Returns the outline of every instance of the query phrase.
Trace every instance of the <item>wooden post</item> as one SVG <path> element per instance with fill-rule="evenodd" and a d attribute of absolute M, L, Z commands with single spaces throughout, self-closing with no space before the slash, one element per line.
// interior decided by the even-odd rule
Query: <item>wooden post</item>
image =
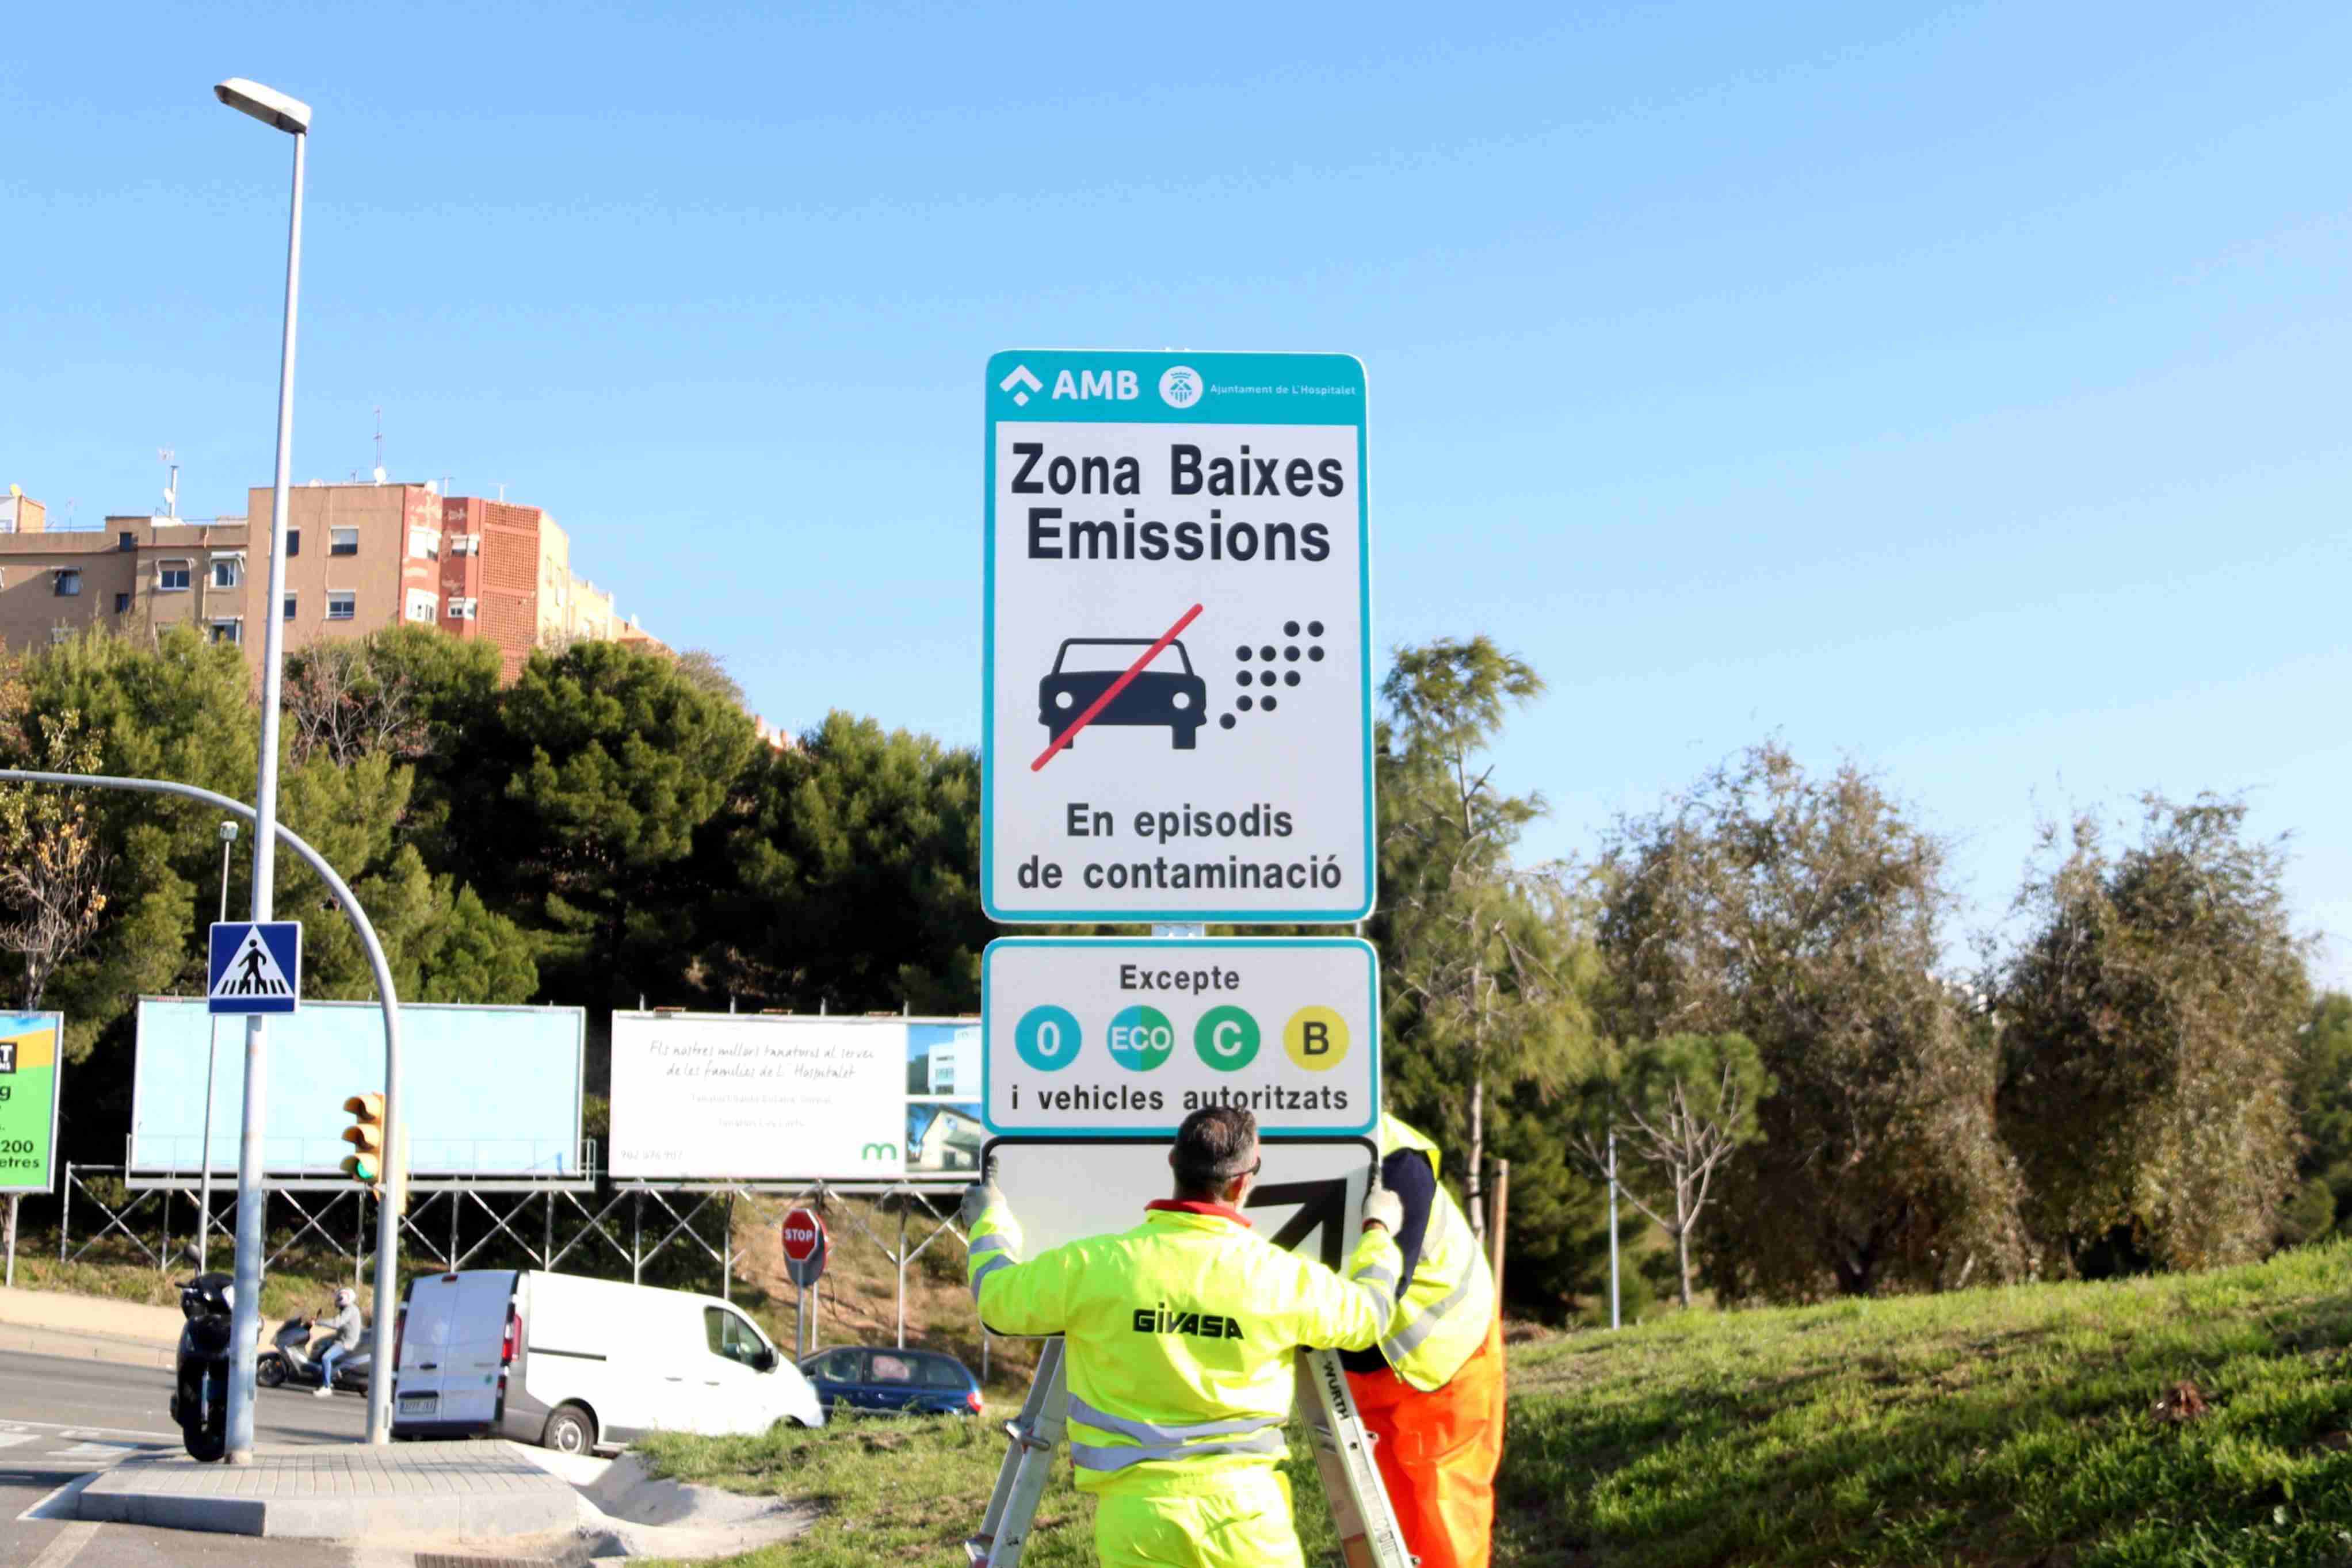
<path fill-rule="evenodd" d="M 1497 1159 L 1488 1237 L 1491 1250 L 1490 1262 L 1498 1316 L 1500 1315 L 1504 1273 L 1509 1161 Z"/>

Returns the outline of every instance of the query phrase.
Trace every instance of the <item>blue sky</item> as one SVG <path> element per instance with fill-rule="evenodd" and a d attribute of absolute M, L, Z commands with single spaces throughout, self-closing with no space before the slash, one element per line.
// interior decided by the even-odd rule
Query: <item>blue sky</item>
<path fill-rule="evenodd" d="M 766 716 L 802 728 L 836 706 L 968 743 L 977 735 L 982 367 L 991 350 L 1028 344 L 1349 350 L 1369 366 L 1377 633 L 1383 644 L 1485 631 L 1538 666 L 1552 692 L 1512 728 L 1501 777 L 1554 803 L 1531 848 L 1567 854 L 1768 734 L 1818 767 L 1862 763 L 1949 836 L 1973 920 L 2000 918 L 2040 814 L 2127 807 L 2137 791 L 2247 790 L 2258 831 L 2294 833 L 2297 919 L 2333 936 L 2321 973 L 2352 984 L 2352 813 L 2347 815 L 2352 320 L 2352 8 L 2312 4 L 1761 7 L 49 7 L 14 20 L 0 69 L 0 192 L 11 241 L 0 309 L 0 476 L 86 523 L 154 502 L 162 444 L 181 455 L 184 515 L 234 511 L 269 474 L 286 175 L 284 141 L 211 101 L 215 78 L 252 76 L 313 102 L 295 478 L 364 471 L 380 404 L 391 471 L 546 507 L 574 534 L 576 564 L 666 639 L 721 653 Z"/>

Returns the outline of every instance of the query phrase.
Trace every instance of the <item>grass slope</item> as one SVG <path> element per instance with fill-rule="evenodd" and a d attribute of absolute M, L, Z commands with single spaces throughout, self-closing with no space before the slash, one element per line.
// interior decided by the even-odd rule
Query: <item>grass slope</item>
<path fill-rule="evenodd" d="M 2344 1568 L 2352 1563 L 2352 1242 L 2214 1273 L 1671 1319 L 1616 1334 L 1591 1333 L 1516 1346 L 1495 1561 L 1539 1568 L 1672 1568 L 1762 1563 L 1890 1568 L 1944 1563 L 2042 1568 Z M 803 1542 L 735 1560 L 738 1568 L 840 1568 L 962 1561 L 957 1543 L 977 1524 L 1004 1448 L 999 1435 L 977 1423 L 849 1422 L 822 1431 L 738 1439 L 655 1438 L 646 1451 L 662 1473 L 820 1502 L 825 1515 Z M 1054 1568 L 1090 1562 L 1091 1508 L 1061 1468 L 1046 1498 L 1029 1563 Z M 1337 1562 L 1312 1477 L 1294 1440 L 1293 1478 L 1310 1562 Z"/>

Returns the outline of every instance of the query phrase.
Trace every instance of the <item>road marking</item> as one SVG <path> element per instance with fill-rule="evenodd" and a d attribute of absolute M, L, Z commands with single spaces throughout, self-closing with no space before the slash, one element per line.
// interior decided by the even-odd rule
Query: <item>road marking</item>
<path fill-rule="evenodd" d="M 16 1446 L 36 1440 L 37 1434 L 26 1433 L 0 1433 L 0 1448 Z"/>
<path fill-rule="evenodd" d="M 66 1526 L 29 1564 L 26 1568 L 63 1568 L 76 1561 L 100 1530 L 99 1524 L 91 1521 L 78 1521 Z"/>
<path fill-rule="evenodd" d="M 1166 649 L 1189 624 L 1202 612 L 1203 605 L 1196 603 L 1189 610 L 1064 730 L 1030 766 L 1033 772 L 1041 769 L 1134 680 L 1143 668 Z"/>
<path fill-rule="evenodd" d="M 15 1417 L 0 1418 L 0 1430 L 15 1432 L 28 1428 L 37 1432 L 53 1433 L 71 1438 L 118 1437 L 152 1440 L 171 1444 L 181 1441 L 181 1433 L 115 1428 L 84 1423 L 54 1423 Z"/>

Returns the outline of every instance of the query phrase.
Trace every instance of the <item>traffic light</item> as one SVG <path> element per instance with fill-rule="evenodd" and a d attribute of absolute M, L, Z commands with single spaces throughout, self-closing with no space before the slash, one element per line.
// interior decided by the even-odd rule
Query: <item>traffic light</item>
<path fill-rule="evenodd" d="M 365 1092 L 351 1096 L 344 1101 L 341 1109 L 354 1116 L 354 1124 L 341 1132 L 341 1140 L 352 1145 L 354 1152 L 341 1162 L 341 1170 L 355 1181 L 367 1186 L 380 1200 L 383 1196 L 386 1175 L 384 1142 L 384 1096 L 380 1092 Z"/>

